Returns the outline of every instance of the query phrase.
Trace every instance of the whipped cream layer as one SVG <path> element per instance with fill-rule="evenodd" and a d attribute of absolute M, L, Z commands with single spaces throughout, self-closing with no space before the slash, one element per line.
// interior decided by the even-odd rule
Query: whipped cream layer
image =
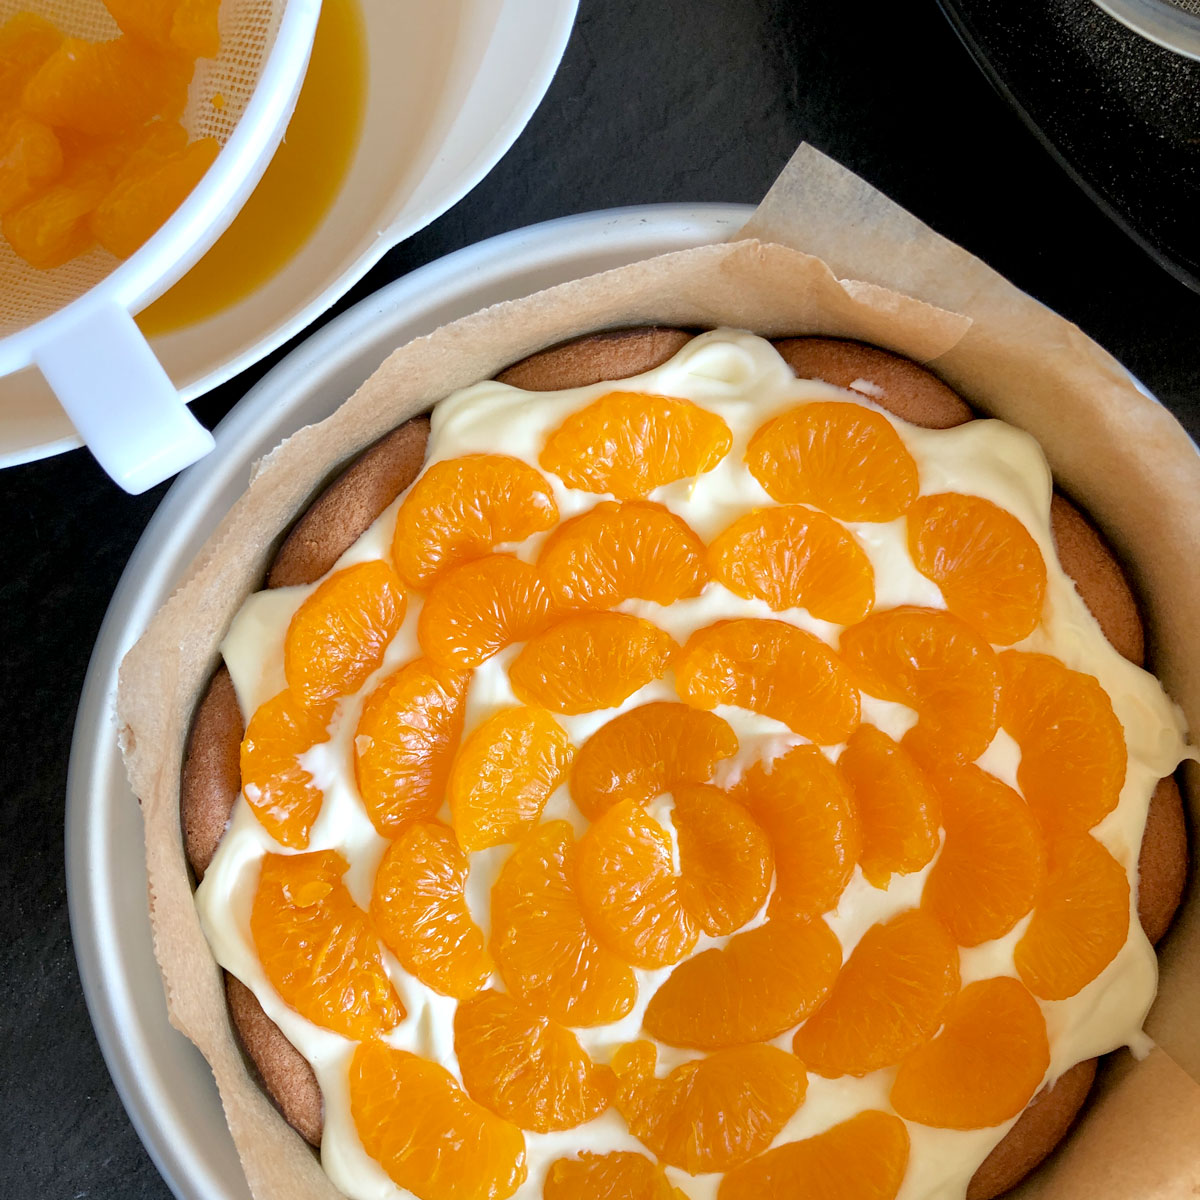
<path fill-rule="evenodd" d="M 1118 955 L 1096 979 L 1067 1001 L 1041 1002 L 1052 1052 L 1046 1083 L 1076 1063 L 1125 1045 L 1142 1054 L 1151 1045 L 1141 1029 L 1156 989 L 1157 961 L 1137 919 L 1137 861 L 1151 792 L 1188 752 L 1183 718 L 1155 679 L 1113 650 L 1056 560 L 1049 519 L 1052 479 L 1041 449 L 1029 435 L 997 420 L 979 420 L 948 430 L 921 429 L 884 412 L 917 462 L 922 494 L 952 491 L 984 497 L 1015 515 L 1032 534 L 1046 561 L 1048 583 L 1042 623 L 1017 649 L 1047 653 L 1101 681 L 1125 733 L 1129 763 L 1118 807 L 1091 831 L 1124 867 L 1131 882 L 1130 934 Z M 663 366 L 618 384 L 620 389 L 685 398 L 723 417 L 733 435 L 732 448 L 716 469 L 657 489 L 648 496 L 678 514 L 706 543 L 751 509 L 773 503 L 742 462 L 748 439 L 766 420 L 800 403 L 845 399 L 877 409 L 867 394 L 798 379 L 767 341 L 739 331 L 719 330 L 698 336 Z M 322 1163 L 335 1184 L 353 1200 L 396 1200 L 407 1196 L 364 1151 L 351 1118 L 347 1071 L 355 1044 L 300 1017 L 271 987 L 255 953 L 248 923 L 263 854 L 282 852 L 240 796 L 218 851 L 195 897 L 216 960 L 254 991 L 266 1011 L 315 1069 L 325 1100 Z M 331 737 L 302 758 L 325 797 L 308 849 L 338 849 L 352 863 L 345 881 L 359 905 L 368 906 L 375 871 L 388 843 L 372 826 L 354 786 L 352 742 L 364 699 L 383 678 L 420 653 L 415 632 L 422 598 L 410 592 L 404 623 L 375 675 L 339 705 Z M 604 384 L 550 393 L 531 393 L 489 380 L 452 394 L 434 410 L 426 464 L 475 452 L 509 454 L 536 466 L 545 438 L 569 415 L 614 387 Z M 247 600 L 221 646 L 245 717 L 284 688 L 283 643 L 288 621 L 315 585 L 260 592 Z M 908 1123 L 912 1149 L 901 1200 L 960 1200 L 978 1164 L 1011 1127 L 1010 1123 L 965 1133 Z M 695 630 L 728 616 L 786 620 L 836 646 L 842 628 L 795 609 L 780 613 L 710 582 L 700 596 L 665 607 L 633 599 L 617 607 L 653 621 L 681 643 Z M 876 610 L 907 604 L 945 608 L 940 590 L 912 566 L 903 518 L 887 523 L 847 523 L 875 569 Z M 772 1145 L 808 1137 L 869 1108 L 892 1112 L 888 1099 L 894 1068 L 857 1078 L 809 1076 L 807 1097 Z M 455 1003 L 410 976 L 384 948 L 385 965 L 409 1015 L 385 1040 L 437 1061 L 461 1079 L 452 1041 Z M 824 915 L 847 957 L 868 928 L 918 904 L 931 864 L 918 872 L 893 876 L 887 889 L 872 887 L 856 869 L 835 910 Z M 525 1133 L 529 1174 L 517 1197 L 539 1198 L 549 1164 L 579 1151 L 644 1150 L 612 1108 L 588 1124 L 553 1134 Z M 768 761 L 805 740 L 777 721 L 742 709 L 717 707 L 739 737 L 739 753 L 719 766 L 716 783 L 730 785 L 755 761 Z M 620 1023 L 573 1031 L 595 1060 L 607 1063 L 617 1046 L 640 1037 L 644 1007 L 671 969 L 637 972 L 639 1002 Z M 475 670 L 468 693 L 463 737 L 500 707 L 516 704 L 505 670 L 520 647 L 513 645 Z M 962 983 L 1016 973 L 1012 955 L 1029 917 L 1000 939 L 960 952 Z M 555 715 L 577 746 L 616 714 L 655 699 L 677 700 L 671 671 L 611 710 L 578 716 Z M 504 845 L 471 855 L 466 897 L 473 916 L 488 935 L 490 889 L 512 847 Z M 334 569 L 388 556 L 399 500 L 341 558 Z M 897 739 L 917 721 L 912 709 L 863 695 L 863 719 Z M 977 763 L 1016 790 L 1020 751 L 1002 730 Z M 546 472 L 563 521 L 611 497 L 573 490 Z M 666 1169 L 671 1182 L 696 1200 L 715 1197 L 721 1177 Z M 549 800 L 542 819 L 566 818 L 581 835 L 587 825 L 563 786 Z M 659 1075 L 699 1053 L 658 1045 Z M 546 534 L 500 548 L 533 562 Z M 670 832 L 672 801 L 665 795 L 650 805 L 651 814 Z M 729 940 L 702 936 L 694 953 Z M 793 1029 L 774 1041 L 790 1051 Z M 822 748 L 836 762 L 842 746 Z M 765 907 L 746 927 L 764 921 Z"/>

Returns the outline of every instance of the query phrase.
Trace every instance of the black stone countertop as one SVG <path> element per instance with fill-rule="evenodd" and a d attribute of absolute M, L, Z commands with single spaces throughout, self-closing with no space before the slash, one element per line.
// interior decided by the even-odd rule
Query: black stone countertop
<path fill-rule="evenodd" d="M 579 18 L 556 80 L 522 137 L 477 189 L 433 225 L 388 255 L 339 309 L 393 278 L 486 236 L 564 214 L 646 202 L 758 201 L 801 139 L 817 145 L 1083 328 L 1121 360 L 1200 437 L 1200 299 L 1159 267 L 1094 207 L 986 82 L 932 0 L 869 6 L 788 0 L 581 0 Z M 111 1085 L 83 1004 L 68 926 L 63 859 L 63 805 L 72 724 L 92 644 L 123 566 L 166 487 L 130 498 L 111 485 L 84 451 L 0 472 L 0 511 L 4 516 L 0 602 L 4 626 L 0 723 L 6 746 L 0 761 L 0 1196 L 168 1200 L 169 1192 L 142 1148 Z M 204 422 L 214 425 L 278 355 L 193 405 Z"/>

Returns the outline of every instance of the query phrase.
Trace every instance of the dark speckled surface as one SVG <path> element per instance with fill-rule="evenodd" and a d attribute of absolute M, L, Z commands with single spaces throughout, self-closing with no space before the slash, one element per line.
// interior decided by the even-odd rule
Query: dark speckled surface
<path fill-rule="evenodd" d="M 1093 205 L 989 86 L 932 0 L 872 7 L 790 0 L 658 0 L 582 0 L 578 22 L 557 79 L 537 114 L 505 160 L 460 205 L 385 259 L 346 303 L 436 257 L 495 233 L 563 214 L 610 206 L 665 201 L 756 201 L 802 138 L 815 143 L 1081 326 L 1127 364 L 1198 436 L 1200 425 L 1200 298 L 1165 272 Z M 0 1197 L 167 1200 L 168 1193 L 122 1111 L 94 1041 L 78 982 L 67 923 L 62 847 L 64 790 L 73 717 L 93 641 L 120 571 L 164 489 L 131 499 L 110 486 L 84 451 L 1 472 L 0 610 L 4 615 L 0 793 Z M 269 363 L 196 403 L 201 419 L 215 424 Z"/>

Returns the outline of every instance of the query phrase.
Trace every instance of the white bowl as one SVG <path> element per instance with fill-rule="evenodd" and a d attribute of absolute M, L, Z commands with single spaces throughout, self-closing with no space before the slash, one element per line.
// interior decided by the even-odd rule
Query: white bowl
<path fill-rule="evenodd" d="M 130 559 L 101 628 L 82 695 L 71 753 L 66 812 L 67 885 L 72 929 L 84 992 L 104 1057 L 136 1130 L 178 1200 L 250 1200 L 209 1067 L 189 1041 L 169 1026 L 148 923 L 141 819 L 117 749 L 113 717 L 119 661 L 170 593 L 197 551 L 246 486 L 252 463 L 297 428 L 325 417 L 367 377 L 392 348 L 482 307 L 646 257 L 731 238 L 753 210 L 735 205 L 665 205 L 623 209 L 564 218 L 490 239 L 421 268 L 362 301 L 293 351 L 252 389 L 215 430 L 217 451 L 180 476 L 166 496 Z"/>
<path fill-rule="evenodd" d="M 185 400 L 193 400 L 248 367 L 307 326 L 357 282 L 386 251 L 442 214 L 475 186 L 511 146 L 544 96 L 564 51 L 575 16 L 575 0 L 361 0 L 367 43 L 368 90 L 362 135 L 344 181 L 326 216 L 287 264 L 267 282 L 227 308 L 188 327 L 151 339 L 151 347 Z M 42 376 L 29 368 L 0 380 L 0 467 L 55 454 L 82 444 Z"/>

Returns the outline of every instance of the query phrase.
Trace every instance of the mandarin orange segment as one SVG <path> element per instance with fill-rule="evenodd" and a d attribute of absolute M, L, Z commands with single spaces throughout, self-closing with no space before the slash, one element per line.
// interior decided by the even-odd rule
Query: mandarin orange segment
<path fill-rule="evenodd" d="M 1116 807 L 1125 778 L 1127 755 L 1124 731 L 1106 692 L 1093 676 L 1073 671 L 1047 655 L 1008 651 L 999 656 L 1002 680 L 1000 718 L 1003 727 L 1021 747 L 1021 759 L 1016 777 L 1021 791 L 1048 831 L 1081 832 L 1090 828 Z"/>
<path fill-rule="evenodd" d="M 560 1158 L 551 1164 L 547 1173 L 543 1190 L 543 1200 L 686 1200 L 684 1193 L 671 1186 L 662 1167 L 643 1155 L 634 1152 L 618 1151 L 600 1154 L 583 1151 L 575 1158 Z"/>
<path fill-rule="evenodd" d="M 949 610 L 977 629 L 990 643 L 1008 645 L 1028 636 L 1040 621 L 1046 587 L 1046 567 L 1040 549 L 1019 519 L 986 499 L 954 493 L 920 496 L 907 514 L 909 552 L 917 570 L 938 584 Z"/>
<path fill-rule="evenodd" d="M 321 809 L 323 797 L 310 772 L 300 764 L 299 757 L 314 745 L 328 740 L 331 710 L 308 709 L 298 704 L 290 692 L 285 690 L 260 706 L 250 718 L 240 749 L 240 771 L 243 793 L 259 821 L 277 842 L 292 849 L 307 849 L 312 826 Z"/>
<path fill-rule="evenodd" d="M 369 1041 L 356 1048 L 349 1070 L 350 1109 L 353 1121 L 366 1153 L 381 1164 L 392 1180 L 421 1200 L 507 1200 L 527 1177 L 524 1136 L 516 1126 L 497 1116 L 466 1095 L 448 1070 L 436 1063 L 378 1041 Z"/>
<path fill-rule="evenodd" d="M 768 765 L 755 764 L 738 784 L 737 795 L 767 834 L 774 854 L 776 881 L 769 908 L 770 914 L 810 918 L 835 908 L 860 854 L 861 836 L 851 793 L 839 771 L 815 746 L 805 745 L 794 747 Z"/>
<path fill-rule="evenodd" d="M 1050 1055 L 1045 1021 L 1037 1002 L 1017 979 L 1005 977 L 982 980 L 965 987 L 946 1011 L 943 1028 L 934 1039 L 918 1049 L 900 1064 L 890 1095 L 891 1104 L 901 1117 L 928 1126 L 964 1130 L 995 1126 L 1018 1115 L 1035 1095 L 1050 1064 Z"/>
<path fill-rule="evenodd" d="M 12 250 L 28 264 L 39 269 L 48 270 L 62 265 L 93 246 L 95 241 L 87 218 L 107 191 L 110 182 L 108 174 L 90 163 L 68 167 L 59 180 L 23 204 L 5 214 L 0 227 Z"/>
<path fill-rule="evenodd" d="M 538 824 L 515 848 L 502 868 L 492 889 L 492 923 L 490 947 L 507 990 L 551 1018 L 570 1026 L 595 1026 L 617 1021 L 632 1009 L 638 990 L 633 972 L 626 963 L 599 944 L 584 922 L 576 887 L 576 850 L 570 825 L 563 820 Z"/>
<path fill-rule="evenodd" d="M 491 454 L 472 454 L 434 463 L 418 478 L 402 502 L 398 512 L 392 550 L 395 566 L 402 579 L 412 588 L 423 588 L 448 567 L 486 555 L 502 543 L 517 542 L 557 524 L 558 510 L 548 483 L 536 469 L 513 457 Z"/>
<path fill-rule="evenodd" d="M 407 600 L 392 569 L 384 562 L 372 561 L 350 566 L 331 575 L 298 607 L 289 624 L 284 640 L 284 665 L 287 682 L 303 704 L 317 705 L 354 692 L 380 666 L 387 646 L 402 623 Z"/>
<path fill-rule="evenodd" d="M 107 137 L 138 128 L 156 116 L 173 121 L 183 112 L 194 64 L 180 56 L 163 53 L 140 39 L 122 36 L 110 41 L 94 43 L 67 37 L 42 64 L 23 89 L 22 105 L 29 114 L 49 125 L 71 129 L 95 137 Z"/>
<path fill-rule="evenodd" d="M 215 138 L 199 139 L 179 151 L 144 164 L 140 168 L 123 173 L 91 215 L 91 227 L 97 241 L 102 247 L 119 258 L 129 257 L 157 231 L 184 201 L 214 161 L 220 148 Z"/>
<path fill-rule="evenodd" d="M 942 1022 L 943 1014 L 959 988 L 958 948 L 934 919 L 920 910 L 910 910 L 868 929 L 849 956 L 826 1002 L 798 1029 L 793 1042 L 794 1051 L 811 1070 L 830 1078 L 846 1074 L 858 1076 L 895 1064 L 932 1037 Z"/>
<path fill-rule="evenodd" d="M 643 686 L 662 676 L 678 647 L 666 632 L 644 619 L 623 613 L 584 613 L 566 619 L 530 639 L 511 664 L 508 675 L 514 692 L 521 701 L 565 714 L 576 714 L 616 707 Z"/>
<path fill-rule="evenodd" d="M 64 37 L 49 21 L 31 12 L 19 12 L 10 17 L 0 28 L 0 110 L 17 103 L 25 86 L 41 66 L 61 45 Z"/>
<path fill-rule="evenodd" d="M 577 753 L 570 775 L 571 796 L 581 811 L 593 820 L 621 799 L 634 799 L 644 803 L 685 783 L 701 783 L 710 780 L 718 762 L 737 753 L 738 739 L 729 724 L 714 714 L 672 702 L 651 702 L 618 715 L 595 732 Z"/>
<path fill-rule="evenodd" d="M 1032 993 L 1045 1000 L 1062 1000 L 1076 994 L 1104 970 L 1124 945 L 1129 931 L 1130 888 L 1125 870 L 1109 851 L 1090 835 L 1062 835 L 1051 842 L 1045 879 L 1036 899 L 1031 921 L 1015 948 L 1014 959 L 1018 974 Z"/>
<path fill-rule="evenodd" d="M 179 0 L 104 0 L 104 5 L 124 34 L 131 34 L 164 47 L 170 45 L 170 29 Z"/>
<path fill-rule="evenodd" d="M 704 545 L 683 520 L 659 504 L 631 501 L 623 503 L 605 502 L 561 525 L 549 536 L 540 553 L 538 564 L 558 606 L 565 608 L 605 609 L 631 597 L 668 605 L 680 598 L 698 596 L 708 580 Z"/>
<path fill-rule="evenodd" d="M 809 1016 L 826 998 L 842 965 L 841 946 L 825 922 L 773 917 L 763 925 L 734 935 L 723 948 L 713 947 L 679 964 L 650 1000 L 644 1015 L 643 1027 L 648 1034 L 667 1045 L 708 1050 L 773 1039 Z"/>
<path fill-rule="evenodd" d="M 961 946 L 970 947 L 1005 935 L 1032 907 L 1045 873 L 1044 837 L 1037 820 L 1020 795 L 999 780 L 972 764 L 955 769 L 945 767 L 938 779 L 945 839 L 941 852 L 926 881 L 921 902 Z"/>
<path fill-rule="evenodd" d="M 473 730 L 462 746 L 451 772 L 447 791 L 452 822 L 463 849 L 470 852 L 513 841 L 537 822 L 549 797 L 564 781 L 574 752 L 566 732 L 544 709 L 522 707 L 502 709 Z"/>
<path fill-rule="evenodd" d="M 710 545 L 707 556 L 713 577 L 740 596 L 764 600 L 775 612 L 797 607 L 807 609 L 813 617 L 839 624 L 852 624 L 864 618 L 874 605 L 874 573 L 871 562 L 852 534 L 827 515 L 796 504 L 755 510 L 731 524 Z"/>
<path fill-rule="evenodd" d="M 728 1174 L 721 1183 L 716 1200 L 864 1200 L 894 1200 L 904 1180 L 908 1162 L 910 1141 L 905 1123 L 893 1115 L 877 1111 L 865 1111 L 813 1137 L 777 1146 Z"/>
<path fill-rule="evenodd" d="M 17 112 L 5 129 L 0 127 L 0 215 L 5 214 L 25 203 L 51 184 L 62 174 L 64 160 L 61 144 L 51 127 Z"/>
<path fill-rule="evenodd" d="M 572 1128 L 596 1117 L 610 1105 L 616 1082 L 610 1069 L 593 1063 L 570 1030 L 541 1016 L 506 995 L 490 990 L 458 1005 L 454 1017 L 454 1048 L 466 1092 L 475 1100 L 524 1129 L 541 1133 Z"/>
<path fill-rule="evenodd" d="M 727 935 L 747 922 L 762 906 L 770 884 L 771 858 L 767 837 L 741 806 L 716 787 L 686 784 L 674 794 L 673 824 L 677 851 L 668 832 L 634 798 L 613 806 L 596 821 L 580 841 L 578 875 L 580 899 L 587 922 L 604 943 L 627 960 L 645 968 L 674 964 L 692 949 L 701 930 L 715 936 Z"/>
<path fill-rule="evenodd" d="M 220 49 L 219 16 L 220 0 L 179 0 L 171 22 L 169 37 L 173 46 L 193 58 L 216 58 Z"/>
<path fill-rule="evenodd" d="M 941 804 L 927 775 L 905 749 L 872 725 L 862 724 L 852 735 L 836 765 L 851 789 L 861 836 L 860 864 L 864 877 L 876 887 L 885 888 L 892 874 L 906 874 L 922 869 L 938 851 Z"/>
<path fill-rule="evenodd" d="M 369 911 L 382 938 L 408 972 L 434 991 L 462 1000 L 476 993 L 485 985 L 494 967 L 485 947 L 483 933 L 471 915 L 464 896 L 469 864 L 450 829 L 436 822 L 409 825 L 390 845 L 377 870 Z"/>
<path fill-rule="evenodd" d="M 795 732 L 818 744 L 837 744 L 846 740 L 860 721 L 859 695 L 844 665 L 822 640 L 789 624 L 773 620 L 739 619 L 720 622 L 697 631 L 688 640 L 676 664 L 676 688 L 681 698 L 696 707 L 710 710 L 722 704 L 745 708 L 782 722 Z"/>
<path fill-rule="evenodd" d="M 919 486 L 917 466 L 892 424 L 883 415 L 856 403 L 821 401 L 801 405 L 766 423 L 749 439 L 745 459 L 752 474 L 774 500 L 785 504 L 809 504 L 843 521 L 887 522 L 901 516 L 917 497 Z"/>
<path fill-rule="evenodd" d="M 579 898 L 587 923 L 600 940 L 623 959 L 641 967 L 655 968 L 673 964 L 690 952 L 699 935 L 699 922 L 683 901 L 674 867 L 671 835 L 635 800 L 627 800 L 609 809 L 591 827 L 580 841 L 578 863 Z"/>
<path fill-rule="evenodd" d="M 339 852 L 327 850 L 295 855 L 265 854 L 250 914 L 250 929 L 257 954 L 269 981 L 281 998 L 307 1020 L 355 1041 L 378 1036 L 403 1020 L 406 1013 L 384 970 L 379 943 L 366 913 L 357 906 L 341 879 L 348 865 Z"/>
<path fill-rule="evenodd" d="M 463 725 L 463 711 L 470 673 L 450 670 L 423 658 L 408 663 L 382 681 L 365 701 L 354 739 L 354 769 L 359 793 L 377 832 L 392 837 L 410 823 L 431 816 L 440 808 Z"/>
<path fill-rule="evenodd" d="M 767 835 L 741 805 L 716 786 L 691 784 L 678 786 L 673 792 L 674 806 L 672 816 L 678 848 L 680 898 L 703 932 L 713 936 L 726 936 L 741 927 L 764 906 L 772 876 L 772 853 Z"/>
<path fill-rule="evenodd" d="M 724 420 L 687 400 L 641 393 L 616 391 L 604 395 L 570 416 L 550 434 L 538 459 L 542 468 L 557 475 L 567 487 L 629 499 L 644 499 L 654 488 L 710 471 L 728 453 L 733 439 Z"/>
<path fill-rule="evenodd" d="M 621 1047 L 612 1059 L 618 1082 L 615 1104 L 633 1134 L 664 1163 L 694 1174 L 728 1170 L 765 1149 L 802 1103 L 808 1085 L 803 1067 L 791 1054 L 770 1045 L 750 1045 L 721 1050 L 697 1061 L 684 1063 L 659 1080 L 654 1074 L 656 1052 L 650 1043 L 640 1042 Z"/>
<path fill-rule="evenodd" d="M 551 620 L 551 599 L 537 568 L 509 554 L 495 554 L 453 567 L 441 574 L 428 592 L 418 620 L 418 637 L 423 651 L 436 661 L 461 669 L 477 667 L 501 649 L 514 642 L 523 641 L 546 628 Z"/>
<path fill-rule="evenodd" d="M 971 762 L 991 743 L 997 728 L 1000 678 L 997 657 L 989 643 L 952 613 L 913 606 L 874 612 L 862 622 L 843 631 L 838 652 L 851 669 L 860 688 L 874 696 L 915 709 L 919 718 L 902 743 L 925 764 L 932 761 Z"/>

